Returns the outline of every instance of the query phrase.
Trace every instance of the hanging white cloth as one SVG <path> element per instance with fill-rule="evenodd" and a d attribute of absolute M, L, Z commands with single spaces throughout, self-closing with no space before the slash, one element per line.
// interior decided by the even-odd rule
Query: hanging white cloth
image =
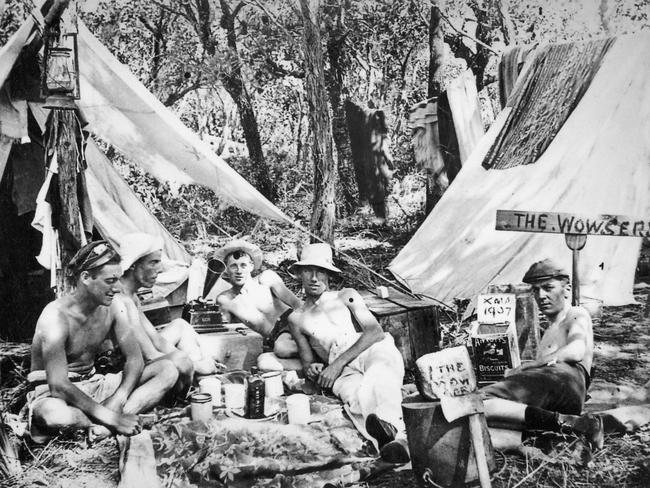
<path fill-rule="evenodd" d="M 31 225 L 43 234 L 41 250 L 36 257 L 37 262 L 46 269 L 51 270 L 51 278 L 50 283 L 52 287 L 56 287 L 56 269 L 61 267 L 60 254 L 58 246 L 58 233 L 54 228 L 52 224 L 52 206 L 45 200 L 50 186 L 53 174 L 58 173 L 58 166 L 55 155 L 52 160 L 44 182 L 37 196 L 35 214 Z"/>

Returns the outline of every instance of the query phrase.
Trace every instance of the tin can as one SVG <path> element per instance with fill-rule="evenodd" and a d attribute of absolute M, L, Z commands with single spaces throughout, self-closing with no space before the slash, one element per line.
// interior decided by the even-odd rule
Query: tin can
<path fill-rule="evenodd" d="M 191 417 L 193 421 L 199 421 L 208 422 L 212 417 L 212 398 L 210 394 L 206 393 L 196 393 L 190 396 L 191 410 Z"/>

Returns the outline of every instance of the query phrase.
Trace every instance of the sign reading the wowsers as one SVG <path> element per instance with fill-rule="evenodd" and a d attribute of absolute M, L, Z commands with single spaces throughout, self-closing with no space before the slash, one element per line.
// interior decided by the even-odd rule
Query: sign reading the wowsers
<path fill-rule="evenodd" d="M 565 213 L 539 212 L 515 210 L 497 210 L 496 225 L 496 230 L 551 233 L 614 236 L 643 237 L 650 237 L 650 219 L 643 219 L 619 215 L 599 215 L 589 216 Z"/>

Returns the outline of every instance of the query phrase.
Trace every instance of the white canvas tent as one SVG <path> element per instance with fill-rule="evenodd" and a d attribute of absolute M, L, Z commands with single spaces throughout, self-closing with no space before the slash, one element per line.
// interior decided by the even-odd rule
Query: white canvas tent
<path fill-rule="evenodd" d="M 87 129 L 118 149 L 127 157 L 142 166 L 158 178 L 180 184 L 197 183 L 213 189 L 215 193 L 233 205 L 260 216 L 281 221 L 291 221 L 288 217 L 264 197 L 224 161 L 211 151 L 210 147 L 188 128 L 137 80 L 80 22 L 79 29 L 79 53 L 81 97 L 76 104 L 89 124 Z M 29 41 L 36 27 L 34 19 L 30 17 L 20 29 L 0 51 L 0 87 L 4 83 L 24 45 Z M 5 161 L 1 161 L 0 168 L 4 168 Z"/>
<path fill-rule="evenodd" d="M 112 145 L 128 158 L 158 178 L 177 184 L 199 184 L 212 189 L 224 202 L 265 218 L 290 222 L 289 218 L 235 171 L 155 97 L 94 37 L 80 21 L 78 41 L 81 98 L 76 103 L 81 115 L 89 124 L 84 128 Z M 185 271 L 174 274 L 165 289 L 168 293 L 185 281 L 190 260 L 188 253 L 155 218 L 123 180 L 93 140 L 89 140 L 86 151 L 87 169 L 85 173 L 95 226 L 101 235 L 119 248 L 124 235 L 136 231 L 142 231 L 162 237 L 165 243 L 164 257 L 181 264 Z M 25 48 L 40 34 L 35 12 L 0 50 L 0 182 L 5 172 L 12 148 L 29 143 L 28 130 L 29 113 L 43 131 L 48 112 L 39 101 L 16 98 L 9 89 L 13 69 Z M 28 192 L 22 195 L 23 212 L 34 209 L 37 190 L 46 178 L 43 162 L 33 159 L 22 163 L 32 165 L 31 171 L 21 166 L 22 180 L 31 179 Z M 6 236 L 14 232 L 0 217 L 0 232 Z M 0 262 L 0 279 L 6 273 Z"/>
<path fill-rule="evenodd" d="M 587 91 L 550 144 L 535 163 L 501 170 L 485 169 L 482 165 L 485 156 L 504 124 L 511 108 L 507 107 L 482 139 L 450 187 L 417 232 L 390 265 L 392 273 L 415 292 L 425 294 L 452 305 L 454 298 L 473 298 L 490 284 L 519 283 L 530 264 L 545 257 L 553 258 L 571 268 L 571 253 L 565 244 L 563 235 L 495 231 L 496 209 L 563 212 L 588 215 L 601 214 L 618 214 L 650 219 L 650 55 L 650 34 L 617 38 L 607 52 Z M 580 269 L 582 295 L 602 299 L 607 306 L 633 302 L 632 290 L 641 238 L 590 236 L 581 254 Z"/>
<path fill-rule="evenodd" d="M 217 155 L 144 87 L 80 22 L 79 52 L 81 99 L 76 102 L 80 111 L 89 124 L 86 128 L 120 150 L 126 157 L 142 166 L 158 178 L 180 184 L 196 183 L 209 187 L 228 203 L 263 217 L 283 221 L 290 221 L 288 217 L 264 197 Z M 152 224 L 152 216 L 114 170 L 94 142 L 90 141 L 87 151 L 89 169 L 87 176 L 97 226 L 105 237 L 119 245 L 122 235 L 137 229 L 158 234 L 165 238 L 167 256 L 172 259 L 189 262 L 188 255 L 157 222 Z M 37 28 L 31 16 L 0 51 L 0 87 L 4 84 L 23 47 L 28 43 Z M 0 178 L 13 140 L 4 136 L 0 142 Z M 37 102 L 28 104 L 40 124 L 44 123 L 47 113 Z M 26 121 L 26 116 L 21 114 L 20 118 Z"/>

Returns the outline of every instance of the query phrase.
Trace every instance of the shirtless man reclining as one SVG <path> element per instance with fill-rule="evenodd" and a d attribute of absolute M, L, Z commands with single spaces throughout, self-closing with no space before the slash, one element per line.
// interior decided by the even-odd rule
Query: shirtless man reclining
<path fill-rule="evenodd" d="M 490 429 L 494 446 L 500 449 L 517 449 L 521 444 L 521 429 L 558 431 L 564 429 L 583 434 L 593 447 L 601 448 L 603 444 L 603 420 L 591 414 L 580 415 L 590 381 L 590 374 L 593 358 L 593 333 L 590 315 L 583 307 L 571 306 L 569 276 L 567 272 L 547 258 L 532 265 L 522 280 L 532 285 L 535 298 L 541 312 L 548 318 L 549 324 L 539 345 L 537 359 L 509 371 L 503 380 L 482 389 L 488 424 L 517 430 Z"/>
<path fill-rule="evenodd" d="M 224 263 L 225 269 L 223 276 L 233 287 L 221 293 L 216 300 L 220 307 L 226 320 L 232 321 L 233 318 L 240 321 L 263 336 L 267 347 L 273 351 L 261 354 L 258 358 L 258 367 L 262 370 L 300 369 L 301 365 L 298 356 L 298 348 L 289 331 L 287 319 L 295 308 L 300 307 L 302 303 L 286 286 L 280 277 L 274 271 L 266 270 L 254 277 L 251 275 L 261 267 L 263 256 L 259 247 L 244 240 L 233 240 L 215 253 L 214 257 Z"/>
<path fill-rule="evenodd" d="M 146 364 L 165 359 L 172 361 L 177 367 L 179 374 L 179 380 L 176 390 L 183 394 L 191 384 L 194 373 L 205 375 L 217 372 L 215 361 L 210 357 L 209 352 L 202 349 L 199 336 L 190 324 L 182 319 L 176 319 L 158 332 L 143 312 L 137 292 L 141 288 L 152 288 L 161 271 L 161 264 L 163 243 L 161 239 L 145 233 L 133 233 L 125 236 L 120 248 L 123 256 L 123 263 L 124 272 L 120 280 L 126 300 L 127 309 L 134 336 L 139 344 Z"/>
<path fill-rule="evenodd" d="M 384 332 L 357 291 L 347 288 L 337 291 L 329 291 L 329 279 L 331 274 L 341 272 L 332 264 L 332 251 L 328 244 L 311 244 L 304 248 L 300 260 L 291 267 L 292 272 L 302 283 L 306 295 L 305 304 L 289 316 L 290 328 L 298 346 L 305 374 L 324 388 L 330 388 L 349 407 L 351 412 L 363 417 L 366 432 L 377 440 L 382 458 L 388 462 L 405 463 L 409 461 L 409 457 L 401 408 L 401 390 L 404 373 L 403 360 L 390 334 Z M 353 320 L 360 325 L 361 333 L 356 332 Z"/>
<path fill-rule="evenodd" d="M 119 254 L 105 241 L 95 241 L 81 248 L 70 262 L 68 269 L 76 281 L 76 288 L 72 294 L 57 299 L 46 306 L 38 319 L 31 349 L 31 371 L 28 376 L 30 390 L 27 396 L 28 427 L 34 441 L 43 442 L 59 432 L 91 427 L 96 423 L 118 434 L 133 435 L 140 431 L 138 413 L 146 410 L 157 404 L 178 379 L 177 370 L 169 360 L 144 366 L 140 350 L 132 335 L 123 298 L 116 294 L 120 291 L 119 278 L 122 272 Z M 124 370 L 117 374 L 100 375 L 93 371 L 94 362 L 104 340 L 111 336 L 117 343 L 125 358 Z"/>

